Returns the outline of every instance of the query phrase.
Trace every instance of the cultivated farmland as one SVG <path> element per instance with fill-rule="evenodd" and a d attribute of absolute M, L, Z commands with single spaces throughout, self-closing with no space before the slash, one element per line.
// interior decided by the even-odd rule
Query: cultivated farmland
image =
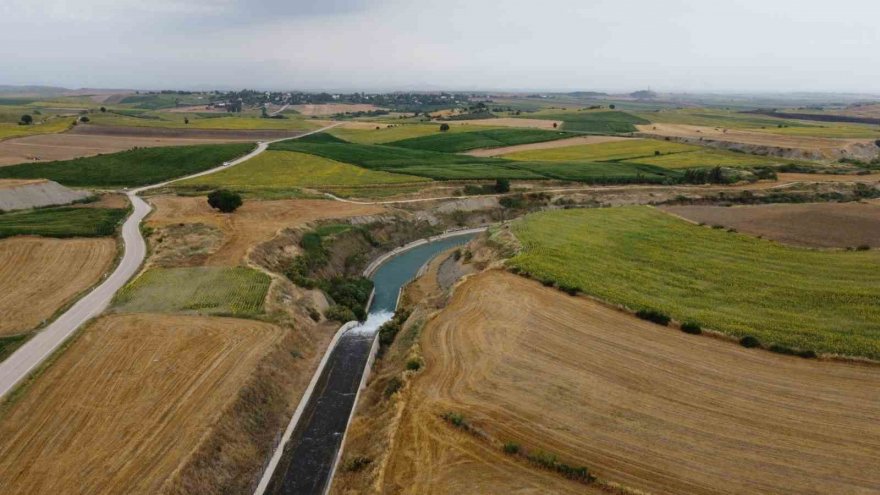
<path fill-rule="evenodd" d="M 263 304 L 270 282 L 269 276 L 262 272 L 244 267 L 186 267 L 184 268 L 154 268 L 146 271 L 121 290 L 115 299 L 115 311 L 120 312 L 156 313 L 189 312 L 208 315 L 215 314 L 241 316 L 256 315 L 262 312 Z"/>
<path fill-rule="evenodd" d="M 694 336 L 645 322 L 585 298 L 575 298 L 512 274 L 492 271 L 473 277 L 457 288 L 450 304 L 426 324 L 418 339 L 426 367 L 401 394 L 399 423 L 378 483 L 384 493 L 443 494 L 466 488 L 477 493 L 609 493 L 568 479 L 527 459 L 553 459 L 572 467 L 585 466 L 602 481 L 655 494 L 828 493 L 868 493 L 880 490 L 880 475 L 873 467 L 880 452 L 880 429 L 874 420 L 880 412 L 874 385 L 880 377 L 875 367 L 814 361 L 753 351 L 713 339 Z M 441 417 L 453 413 L 460 427 Z M 505 453 L 505 444 L 516 447 L 518 454 Z"/>
<path fill-rule="evenodd" d="M 653 157 L 657 151 L 664 155 L 669 154 L 700 150 L 700 147 L 665 141 L 637 139 L 626 139 L 617 141 L 585 144 L 560 148 L 525 151 L 504 155 L 505 158 L 516 160 L 539 161 L 616 161 L 647 157 Z"/>
<path fill-rule="evenodd" d="M 826 252 L 786 247 L 747 235 L 694 225 L 647 206 L 621 208 L 546 212 L 530 215 L 516 222 L 512 229 L 524 248 L 509 263 L 537 279 L 552 281 L 629 308 L 658 310 L 680 321 L 694 320 L 706 327 L 740 337 L 751 335 L 765 343 L 835 354 L 880 358 L 880 333 L 876 324 L 880 317 L 880 271 L 868 268 L 880 263 L 880 251 Z"/>
<path fill-rule="evenodd" d="M 360 144 L 380 144 L 427 136 L 439 135 L 439 124 L 424 124 L 382 125 L 364 122 L 347 122 L 342 125 L 329 130 L 326 132 L 347 141 Z M 449 122 L 450 129 L 444 133 L 453 134 L 463 132 L 481 131 L 491 129 L 491 127 Z"/>
<path fill-rule="evenodd" d="M 221 415 L 232 404 L 260 361 L 281 337 L 281 329 L 269 324 L 250 320 L 175 315 L 135 314 L 102 317 L 84 330 L 61 356 L 48 368 L 12 403 L 7 405 L 0 420 L 0 478 L 6 493 L 125 494 L 162 494 L 213 429 Z M 231 446 L 225 453 L 239 456 Z"/>
<path fill-rule="evenodd" d="M 278 190 L 294 190 L 301 187 L 314 188 L 325 188 L 329 186 L 347 186 L 352 187 L 382 184 L 394 184 L 424 182 L 430 180 L 425 178 L 372 170 L 308 154 L 286 151 L 268 151 L 235 167 L 213 174 L 192 179 L 178 183 L 178 187 L 225 187 L 243 191 Z"/>
<path fill-rule="evenodd" d="M 94 237 L 109 236 L 114 234 L 118 226 L 127 214 L 127 210 L 120 208 L 94 208 L 56 207 L 22 211 L 0 214 L 0 238 L 22 235 L 31 235 L 62 238 L 69 237 Z"/>
<path fill-rule="evenodd" d="M 455 153 L 482 148 L 492 148 L 558 140 L 571 137 L 569 133 L 548 131 L 533 129 L 494 129 L 490 130 L 447 134 L 446 132 L 433 135 L 390 142 L 389 145 L 411 149 Z"/>
<path fill-rule="evenodd" d="M 814 247 L 837 248 L 853 248 L 861 246 L 880 247 L 880 206 L 874 204 L 856 203 L 815 203 L 811 204 L 780 204 L 753 206 L 721 207 L 717 206 L 663 206 L 663 210 L 695 222 L 732 228 L 745 233 L 761 236 L 787 244 Z"/>
<path fill-rule="evenodd" d="M 110 269 L 117 252 L 116 243 L 113 239 L 69 239 L 63 240 L 27 237 L 0 240 L 0 287 L 5 288 L 0 294 L 0 336 L 23 332 L 33 329 L 52 317 L 56 311 L 71 301 L 79 294 L 95 284 Z"/>
<path fill-rule="evenodd" d="M 563 122 L 562 130 L 601 134 L 613 134 L 634 132 L 638 129 L 634 125 L 648 124 L 649 121 L 631 114 L 619 111 L 560 111 L 549 110 L 524 115 L 530 118 L 538 118 Z"/>
<path fill-rule="evenodd" d="M 206 170 L 243 155 L 252 150 L 254 145 L 246 143 L 223 144 L 139 149 L 107 155 L 63 161 L 34 164 L 25 164 L 0 167 L 0 178 L 47 178 L 68 186 L 83 187 L 91 186 L 100 187 L 120 187 L 145 185 Z"/>

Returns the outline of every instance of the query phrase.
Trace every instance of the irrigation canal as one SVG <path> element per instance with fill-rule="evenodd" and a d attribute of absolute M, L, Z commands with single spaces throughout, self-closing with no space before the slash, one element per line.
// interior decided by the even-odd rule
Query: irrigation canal
<path fill-rule="evenodd" d="M 321 495 L 328 491 L 339 455 L 343 440 L 379 327 L 391 318 L 396 307 L 400 288 L 413 278 L 424 264 L 441 252 L 470 240 L 475 234 L 470 232 L 434 240 L 404 251 L 386 260 L 371 276 L 376 289 L 366 321 L 345 331 L 333 349 L 284 451 L 265 493 L 276 495 Z"/>

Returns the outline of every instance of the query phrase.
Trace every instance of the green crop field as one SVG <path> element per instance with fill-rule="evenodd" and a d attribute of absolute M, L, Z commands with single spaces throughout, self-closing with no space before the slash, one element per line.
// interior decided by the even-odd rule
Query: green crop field
<path fill-rule="evenodd" d="M 209 169 L 247 153 L 253 149 L 253 144 L 246 143 L 147 148 L 71 160 L 0 167 L 0 178 L 47 178 L 68 186 L 81 187 L 114 187 L 137 186 L 156 183 Z"/>
<path fill-rule="evenodd" d="M 644 139 L 628 139 L 623 141 L 615 141 L 602 143 L 581 145 L 551 149 L 523 151 L 504 155 L 504 158 L 516 160 L 541 161 L 614 161 L 644 157 L 653 157 L 658 150 L 662 154 L 665 154 L 700 150 L 704 148 L 674 142 Z"/>
<path fill-rule="evenodd" d="M 147 271 L 121 290 L 114 303 L 114 310 L 118 312 L 188 312 L 204 314 L 246 316 L 261 314 L 265 297 L 271 281 L 269 276 L 259 271 L 244 267 L 191 267 L 187 268 L 154 268 Z"/>
<path fill-rule="evenodd" d="M 376 124 L 377 129 L 350 128 L 342 126 L 331 129 L 327 132 L 349 142 L 361 144 L 380 144 L 409 139 L 440 134 L 439 128 L 441 124 L 406 124 L 389 127 L 385 124 Z M 445 134 L 455 134 L 465 132 L 484 131 L 492 128 L 487 126 L 467 125 L 460 125 L 453 123 Z"/>
<path fill-rule="evenodd" d="M 45 208 L 32 210 L 12 212 L 0 214 L 0 238 L 22 235 L 32 235 L 63 238 L 72 237 L 90 237 L 109 236 L 114 234 L 118 225 L 127 215 L 127 209 L 103 208 L 87 208 L 62 207 L 58 208 Z"/>
<path fill-rule="evenodd" d="M 574 287 L 590 295 L 634 309 L 650 308 L 661 311 L 680 321 L 695 321 L 704 326 L 739 337 L 752 335 L 765 344 L 776 344 L 819 352 L 880 358 L 880 274 L 880 251 L 821 251 L 788 247 L 745 235 L 694 225 L 649 207 L 625 207 L 617 208 L 552 211 L 529 215 L 516 222 L 512 229 L 524 247 L 509 263 L 536 278 Z"/>
<path fill-rule="evenodd" d="M 384 184 L 399 184 L 431 181 L 426 178 L 367 169 L 314 155 L 288 151 L 268 151 L 239 165 L 217 173 L 183 181 L 177 184 L 181 187 L 200 186 L 207 188 L 226 187 L 240 191 L 281 190 L 301 187 L 320 188 L 330 186 L 342 186 L 351 187 Z"/>
<path fill-rule="evenodd" d="M 531 129 L 494 129 L 490 130 L 467 132 L 461 132 L 448 134 L 444 132 L 426 136 L 390 142 L 389 145 L 403 148 L 453 153 L 482 148 L 491 148 L 556 140 L 574 136 L 570 133 Z"/>
<path fill-rule="evenodd" d="M 688 109 L 673 109 L 650 112 L 640 112 L 635 115 L 651 122 L 725 128 L 758 129 L 764 127 L 768 129 L 775 128 L 779 125 L 799 126 L 812 127 L 812 125 L 798 122 L 751 114 L 745 114 L 738 111 L 710 108 L 692 108 Z"/>
<path fill-rule="evenodd" d="M 617 111 L 596 111 L 574 110 L 567 111 L 550 109 L 537 112 L 519 115 L 523 118 L 532 118 L 563 121 L 562 129 L 568 131 L 575 131 L 583 133 L 606 134 L 615 134 L 633 132 L 637 130 L 635 125 L 651 123 L 647 120 L 625 112 Z"/>
<path fill-rule="evenodd" d="M 220 129 L 243 130 L 310 130 L 318 127 L 317 123 L 301 118 L 275 119 L 261 118 L 257 115 L 233 115 L 210 113 L 141 112 L 125 110 L 118 110 L 105 113 L 93 113 L 89 115 L 90 124 L 112 126 L 176 128 L 185 129 Z"/>
<path fill-rule="evenodd" d="M 629 183 L 661 183 L 679 178 L 679 172 L 651 165 L 636 164 L 619 162 L 512 162 L 509 166 L 522 169 L 542 176 L 546 178 L 569 181 L 604 184 Z"/>
<path fill-rule="evenodd" d="M 718 166 L 727 167 L 742 167 L 746 168 L 764 166 L 775 166 L 790 163 L 799 163 L 799 161 L 781 158 L 766 157 L 742 153 L 729 152 L 718 150 L 702 150 L 697 151 L 678 153 L 656 156 L 649 156 L 642 158 L 636 158 L 626 161 L 659 166 L 671 169 L 696 168 L 705 168 Z"/>

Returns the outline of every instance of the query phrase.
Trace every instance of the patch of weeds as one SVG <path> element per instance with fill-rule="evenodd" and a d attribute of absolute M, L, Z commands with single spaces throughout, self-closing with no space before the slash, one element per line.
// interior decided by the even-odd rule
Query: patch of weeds
<path fill-rule="evenodd" d="M 403 387 L 404 383 L 398 376 L 393 376 L 389 381 L 385 388 L 384 393 L 385 399 L 389 398 L 397 392 Z"/>
<path fill-rule="evenodd" d="M 503 447 L 503 449 L 506 454 L 515 455 L 519 454 L 521 450 L 521 446 L 515 442 L 506 442 Z"/>
<path fill-rule="evenodd" d="M 348 472 L 356 472 L 360 471 L 372 463 L 372 459 L 364 456 L 353 456 L 345 461 L 343 465 L 343 471 Z"/>
<path fill-rule="evenodd" d="M 697 335 L 701 334 L 702 332 L 701 326 L 697 323 L 692 321 L 688 321 L 681 324 L 681 330 L 686 333 L 690 334 Z"/>
<path fill-rule="evenodd" d="M 466 421 L 463 415 L 459 413 L 447 412 L 441 415 L 442 418 L 453 426 L 463 430 L 470 431 L 471 427 Z"/>
<path fill-rule="evenodd" d="M 422 366 L 421 360 L 417 358 L 412 358 L 407 361 L 406 365 L 406 369 L 412 371 L 418 371 Z"/>
<path fill-rule="evenodd" d="M 659 311 L 652 309 L 641 309 L 636 312 L 636 316 L 641 319 L 645 320 L 650 321 L 659 325 L 666 326 L 668 325 L 671 319 L 669 316 Z"/>
<path fill-rule="evenodd" d="M 756 337 L 752 336 L 745 336 L 740 339 L 739 343 L 744 347 L 751 348 L 760 347 L 761 343 Z"/>

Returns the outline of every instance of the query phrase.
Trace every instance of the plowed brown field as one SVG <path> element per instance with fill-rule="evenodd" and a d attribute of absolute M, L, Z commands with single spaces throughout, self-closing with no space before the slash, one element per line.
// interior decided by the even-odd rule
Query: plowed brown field
<path fill-rule="evenodd" d="M 203 264 L 208 266 L 229 265 L 238 265 L 251 247 L 269 240 L 281 229 L 295 227 L 317 220 L 376 214 L 384 211 L 381 206 L 356 204 L 324 200 L 297 200 L 245 201 L 243 206 L 231 214 L 222 214 L 210 208 L 204 197 L 159 196 L 149 199 L 157 210 L 148 218 L 147 225 L 157 228 L 180 223 L 202 223 L 219 228 L 223 234 L 223 240 L 219 249 L 211 254 Z"/>
<path fill-rule="evenodd" d="M 140 314 L 104 317 L 87 328 L 58 360 L 30 385 L 28 392 L 3 411 L 0 421 L 0 482 L 4 494 L 157 494 L 209 432 L 212 425 L 235 396 L 259 360 L 281 336 L 281 330 L 267 323 L 226 318 Z"/>
<path fill-rule="evenodd" d="M 449 305 L 424 327 L 420 343 L 427 367 L 416 379 L 385 473 L 385 493 L 584 493 L 584 487 L 524 464 L 438 418 L 447 411 L 462 413 L 466 421 L 498 442 L 516 441 L 524 447 L 557 454 L 563 463 L 586 466 L 601 478 L 655 494 L 830 493 L 877 493 L 880 489 L 880 472 L 875 468 L 880 451 L 880 403 L 877 396 L 880 368 L 874 366 L 815 361 L 752 350 L 708 337 L 694 336 L 645 322 L 582 297 L 573 297 L 512 274 L 492 271 L 473 277 L 458 288 Z"/>
<path fill-rule="evenodd" d="M 761 236 L 788 244 L 812 247 L 854 247 L 865 245 L 876 247 L 880 246 L 880 206 L 861 203 L 814 203 L 810 204 L 782 204 L 726 207 L 710 206 L 668 206 L 660 209 L 689 220 L 710 225 L 720 225 L 746 233 Z"/>
<path fill-rule="evenodd" d="M 18 237 L 0 240 L 0 321 L 0 335 L 16 334 L 35 328 L 78 294 L 97 283 L 105 272 L 109 271 L 116 255 L 116 242 L 112 239 L 56 239 L 29 237 Z"/>

